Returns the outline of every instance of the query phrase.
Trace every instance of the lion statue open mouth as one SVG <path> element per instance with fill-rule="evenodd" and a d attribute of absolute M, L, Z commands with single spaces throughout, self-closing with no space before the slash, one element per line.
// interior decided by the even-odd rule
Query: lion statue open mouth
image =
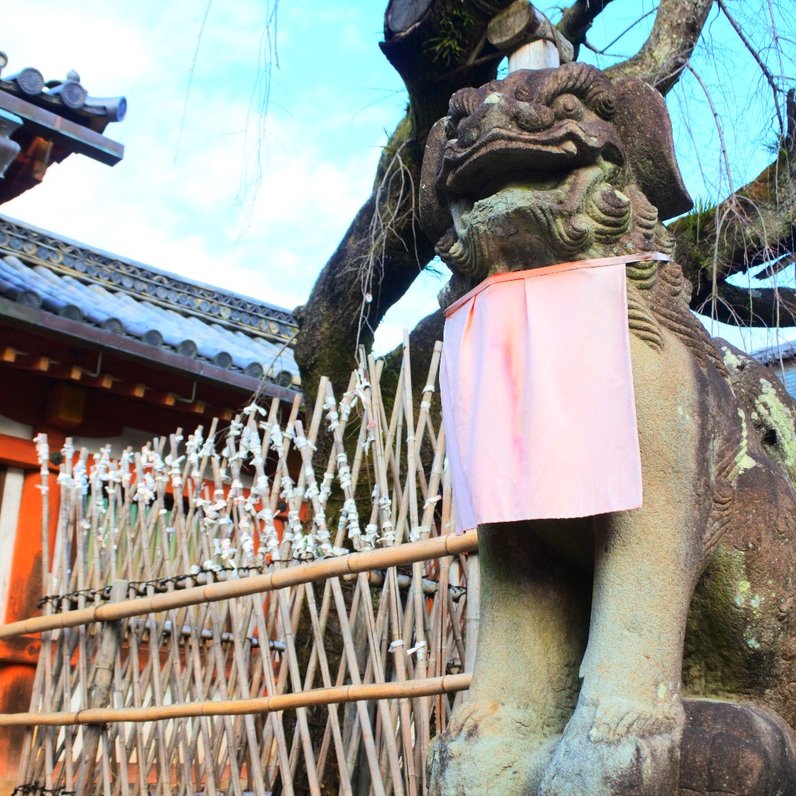
<path fill-rule="evenodd" d="M 653 124 L 650 111 L 638 117 L 633 110 L 642 105 L 665 114 L 662 97 L 640 81 L 611 81 L 596 69 L 582 64 L 569 64 L 557 70 L 521 71 L 477 89 L 464 88 L 452 96 L 448 116 L 434 126 L 429 136 L 421 181 L 421 214 L 427 231 L 437 242 L 438 253 L 457 275 L 447 302 L 491 273 L 540 266 L 567 260 L 670 248 L 657 222 L 687 210 L 692 206 L 677 169 L 667 117 L 661 125 Z"/>
<path fill-rule="evenodd" d="M 796 449 L 796 424 L 791 400 L 767 370 L 744 355 L 710 339 L 688 307 L 689 286 L 672 256 L 672 241 L 661 222 L 692 207 L 677 167 L 665 102 L 656 90 L 636 79 L 612 80 L 586 64 L 566 64 L 556 69 L 519 71 L 479 88 L 464 88 L 451 98 L 448 114 L 430 130 L 421 178 L 421 222 L 453 274 L 440 302 L 448 308 L 493 275 L 585 260 L 621 259 L 626 265 L 627 322 L 643 487 L 642 508 L 574 518 L 480 524 L 481 628 L 470 696 L 435 742 L 430 781 L 431 794 L 607 794 L 796 793 L 791 724 L 796 723 L 796 625 L 791 608 L 796 598 Z M 685 694 L 758 702 L 763 708 L 683 699 Z M 471 361 L 503 349 L 491 343 Z M 522 471 L 505 474 L 522 490 Z M 560 324 L 567 324 L 569 306 L 562 300 Z M 496 450 L 490 468 L 509 459 Z M 577 456 L 578 439 L 562 441 Z M 722 758 L 710 739 L 721 735 Z"/>

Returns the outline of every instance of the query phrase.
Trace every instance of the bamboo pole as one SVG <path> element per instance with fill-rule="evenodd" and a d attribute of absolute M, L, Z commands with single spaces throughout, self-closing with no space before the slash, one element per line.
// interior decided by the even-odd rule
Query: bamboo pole
<path fill-rule="evenodd" d="M 107 603 L 47 616 L 39 616 L 0 625 L 0 640 L 29 633 L 101 622 L 112 621 L 194 605 L 260 593 L 370 570 L 388 568 L 441 557 L 476 551 L 478 543 L 476 530 L 459 535 L 449 535 L 312 562 L 239 580 L 233 580 L 152 595 L 111 604 Z"/>
<path fill-rule="evenodd" d="M 39 433 L 34 440 L 40 468 L 42 524 L 41 529 L 41 579 L 42 597 L 46 596 L 50 574 L 49 506 L 49 449 L 46 435 Z M 41 652 L 44 662 L 42 705 L 45 710 L 51 709 L 53 697 L 52 645 L 53 641 L 51 634 L 46 634 L 42 639 Z M 55 741 L 50 730 L 44 732 L 44 781 L 47 788 L 53 788 L 54 746 Z M 53 608 L 49 603 L 45 603 L 44 614 L 48 615 Z"/>
<path fill-rule="evenodd" d="M 62 726 L 102 724 L 112 722 L 149 722 L 191 717 L 260 714 L 325 705 L 386 699 L 410 699 L 465 690 L 469 688 L 472 676 L 468 673 L 403 682 L 373 683 L 362 685 L 351 684 L 268 697 L 217 701 L 213 700 L 200 702 L 143 707 L 115 708 L 91 708 L 70 712 L 33 712 L 0 714 L 0 727 L 17 726 Z"/>
<path fill-rule="evenodd" d="M 474 671 L 476 649 L 480 623 L 480 571 L 477 553 L 467 559 L 467 611 L 465 645 L 466 657 L 463 662 L 465 671 L 470 672 Z"/>
<path fill-rule="evenodd" d="M 74 483 L 64 484 L 76 503 L 67 534 L 77 551 L 74 567 L 67 567 L 52 591 L 72 598 L 53 605 L 53 623 L 77 631 L 52 634 L 55 664 L 49 678 L 58 685 L 48 706 L 42 694 L 30 709 L 49 715 L 89 705 L 84 697 L 104 629 L 95 623 L 130 619 L 127 645 L 115 659 L 114 701 L 106 709 L 166 711 L 162 718 L 110 721 L 101 740 L 106 753 L 92 785 L 112 796 L 174 793 L 176 786 L 240 796 L 260 779 L 266 791 L 282 788 L 290 796 L 294 771 L 313 767 L 318 791 L 329 752 L 341 771 L 340 793 L 424 793 L 425 746 L 433 706 L 437 730 L 444 726 L 456 690 L 417 694 L 401 691 L 367 706 L 360 700 L 325 700 L 323 740 L 296 722 L 286 739 L 282 711 L 315 707 L 316 693 L 385 685 L 400 688 L 446 675 L 450 659 L 463 660 L 468 595 L 449 592 L 464 578 L 466 539 L 456 538 L 415 558 L 419 545 L 399 543 L 446 534 L 450 527 L 450 485 L 443 467 L 445 440 L 430 410 L 436 382 L 436 362 L 431 365 L 417 413 L 406 349 L 394 405 L 386 413 L 379 382 L 381 363 L 365 357 L 338 405 L 325 384 L 311 413 L 273 400 L 269 412 L 251 403 L 217 439 L 213 428 L 206 441 L 199 430 L 182 446 L 182 431 L 157 439 L 136 456 L 131 450 L 116 464 L 106 449 L 85 459 Z M 81 758 L 70 773 L 71 753 L 94 728 L 81 722 L 62 728 L 33 723 L 37 775 L 27 781 L 43 781 L 48 769 L 54 786 L 73 783 Z M 336 678 L 326 648 L 326 625 L 336 614 L 356 647 L 342 650 Z M 120 616 L 109 612 L 101 597 L 107 583 L 122 578 L 135 583 Z M 314 437 L 328 434 L 334 441 L 324 469 L 315 472 Z M 218 711 L 223 703 L 250 704 L 252 700 L 273 700 L 271 712 Z M 285 538 L 279 543 L 273 521 L 280 500 L 290 513 Z M 212 710 L 175 719 L 174 706 L 200 706 L 211 700 Z M 296 634 L 306 615 L 310 636 L 288 645 L 282 638 Z M 341 491 L 347 503 L 338 516 L 336 502 L 326 505 L 332 491 Z M 331 535 L 336 549 L 354 542 L 355 553 L 332 558 Z M 341 590 L 340 577 L 354 586 L 350 610 Z M 126 762 L 131 767 L 128 783 L 110 773 Z M 344 686 L 351 663 L 362 676 L 350 686 Z M 378 487 L 370 499 L 356 485 L 359 480 Z M 338 720 L 338 702 L 359 703 Z M 349 417 L 350 457 L 342 442 Z M 401 563 L 412 564 L 411 576 L 395 572 Z M 419 451 L 430 444 L 431 468 Z M 75 491 L 81 475 L 90 491 Z M 295 655 L 300 641 L 310 658 Z M 0 625 L 0 639 L 15 629 Z M 284 705 L 284 698 L 312 701 Z M 437 529 L 440 498 L 443 526 Z M 47 755 L 46 736 L 55 743 Z"/>
<path fill-rule="evenodd" d="M 409 511 L 411 524 L 410 539 L 421 538 L 426 534 L 419 524 L 419 516 L 416 491 L 418 470 L 422 471 L 422 466 L 418 461 L 417 451 L 422 440 L 422 431 L 425 426 L 424 415 L 425 407 L 421 408 L 416 429 L 414 422 L 413 402 L 410 359 L 410 344 L 408 331 L 404 331 L 403 365 L 408 373 L 404 385 L 404 407 L 407 423 L 407 486 L 406 490 L 409 494 Z M 427 643 L 424 626 L 425 610 L 423 602 L 422 581 L 423 570 L 421 562 L 413 562 L 413 583 L 412 596 L 414 600 L 415 620 L 414 624 L 415 636 L 416 663 L 414 675 L 418 680 L 428 677 L 427 656 Z M 420 785 L 423 792 L 427 790 L 424 760 L 424 754 L 430 743 L 429 731 L 430 699 L 419 699 L 415 705 L 415 734 L 419 741 L 416 745 L 418 756 L 416 768 L 420 771 Z M 431 368 L 435 368 L 438 359 L 436 348 Z M 435 373 L 430 372 L 426 382 L 433 381 Z M 397 572 L 394 589 L 398 592 Z M 429 394 L 424 390 L 424 400 L 430 398 Z"/>
<path fill-rule="evenodd" d="M 284 536 L 282 558 L 288 560 L 291 553 L 302 552 L 297 545 L 309 544 L 313 550 L 317 549 L 320 540 L 320 547 L 328 546 L 328 535 L 322 511 L 318 502 L 318 491 L 310 454 L 313 449 L 322 418 L 323 395 L 319 389 L 307 437 L 305 437 L 303 425 L 297 417 L 293 420 L 293 444 L 306 465 L 302 469 L 295 488 L 289 485 L 287 461 L 283 462 L 283 482 L 287 496 L 289 515 L 300 518 L 302 497 L 306 493 L 315 495 L 315 520 L 317 524 L 317 534 L 311 529 L 305 534 L 298 524 L 295 530 L 289 518 L 291 542 L 287 542 L 288 534 Z M 276 597 L 276 613 L 281 620 L 286 649 L 280 673 L 280 678 L 284 687 L 291 683 L 294 693 L 302 690 L 300 667 L 295 645 L 294 630 L 297 625 L 305 593 L 295 589 L 292 595 L 280 589 Z M 299 709 L 297 713 L 293 748 L 290 755 L 287 768 L 282 770 L 292 778 L 295 774 L 298 757 L 298 740 L 304 757 L 304 771 L 311 794 L 320 794 L 320 787 L 317 775 L 317 769 L 307 715 L 305 709 Z M 292 614 L 290 604 L 291 596 L 294 601 Z M 300 534 L 298 539 L 295 535 L 296 531 Z"/>
<path fill-rule="evenodd" d="M 121 640 L 123 630 L 119 621 L 104 625 L 99 649 L 93 668 L 93 681 L 89 695 L 91 707 L 101 709 L 105 703 L 110 702 L 114 662 Z M 87 793 L 93 780 L 97 759 L 97 754 L 103 733 L 102 726 L 94 725 L 89 728 L 85 734 L 77 786 L 78 793 Z M 111 600 L 120 600 L 127 592 L 127 581 L 116 581 L 112 587 Z"/>
<path fill-rule="evenodd" d="M 333 597 L 341 626 L 344 648 L 350 674 L 353 685 L 341 686 L 346 689 L 357 688 L 363 689 L 369 687 L 362 684 L 351 629 L 346 612 L 345 604 L 339 580 L 330 580 Z M 377 753 L 371 725 L 366 708 L 359 700 L 352 700 L 357 702 L 357 711 L 366 752 L 369 770 L 371 775 L 371 783 L 377 796 L 384 796 L 384 789 L 381 780 Z"/>
<path fill-rule="evenodd" d="M 376 683 L 386 683 L 384 660 L 379 647 L 377 635 L 377 627 L 365 573 L 359 573 L 359 585 L 362 595 L 362 609 L 365 615 L 370 653 L 370 658 Z M 388 761 L 391 767 L 392 785 L 397 796 L 403 796 L 404 790 L 400 771 L 399 756 L 396 739 L 391 732 L 385 730 L 384 739 Z M 392 724 L 389 706 L 381 700 L 378 706 L 382 722 L 385 728 L 391 728 Z"/>
<path fill-rule="evenodd" d="M 304 587 L 307 594 L 307 602 L 315 645 L 318 655 L 323 684 L 327 688 L 331 687 L 331 676 L 325 651 L 319 616 L 313 590 L 312 584 L 305 584 Z M 329 719 L 340 776 L 340 793 L 344 796 L 352 796 L 350 784 L 350 776 L 345 757 L 345 753 L 336 705 L 329 706 Z M 322 768 L 318 772 L 318 778 L 322 779 Z"/>
<path fill-rule="evenodd" d="M 387 463 L 393 443 L 388 437 L 386 445 L 382 432 L 384 415 L 375 362 L 372 357 L 368 357 L 371 383 L 371 409 L 375 426 L 375 438 L 373 443 L 377 485 L 380 498 L 380 515 L 383 537 L 388 538 L 394 549 L 401 549 L 404 545 L 395 545 L 395 517 L 388 500 L 382 507 L 382 500 L 390 494 L 387 470 Z M 407 680 L 405 647 L 402 636 L 399 605 L 400 597 L 397 581 L 397 571 L 393 567 L 387 571 L 387 586 L 383 597 L 389 601 L 389 615 L 392 628 L 392 642 L 389 649 L 393 652 L 395 671 L 399 683 Z M 405 697 L 399 701 L 400 727 L 404 753 L 405 781 L 408 793 L 413 795 L 417 793 L 417 775 L 413 751 L 411 705 Z M 402 416 L 403 394 L 396 396 L 393 412 L 393 418 Z M 396 465 L 395 484 L 400 483 L 400 470 Z M 403 367 L 404 384 L 410 373 Z M 401 508 L 405 510 L 406 502 L 401 499 Z M 392 533 L 386 532 L 392 526 Z M 397 524 L 400 528 L 401 522 L 400 518 Z M 413 432 L 410 426 L 409 433 Z"/>

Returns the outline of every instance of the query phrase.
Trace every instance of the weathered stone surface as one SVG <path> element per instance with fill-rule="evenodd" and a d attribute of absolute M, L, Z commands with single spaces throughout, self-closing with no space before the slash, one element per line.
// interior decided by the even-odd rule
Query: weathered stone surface
<path fill-rule="evenodd" d="M 683 700 L 683 673 L 688 694 L 755 700 L 796 722 L 793 607 L 796 576 L 794 406 L 741 355 L 716 346 L 688 310 L 689 286 L 677 264 L 639 263 L 628 267 L 628 312 L 645 500 L 641 510 L 576 520 L 481 526 L 482 628 L 469 698 L 434 745 L 430 781 L 432 794 L 675 794 L 682 775 L 693 792 L 736 778 L 720 792 L 743 793 L 765 781 L 751 771 L 760 759 L 792 778 L 787 751 L 774 758 L 778 735 L 752 708 L 698 707 L 686 723 Z M 454 274 L 442 304 L 449 303 L 489 274 L 581 259 L 671 249 L 671 241 L 659 220 L 689 207 L 673 153 L 669 121 L 661 97 L 634 79 L 613 82 L 592 67 L 569 63 L 556 70 L 521 71 L 477 89 L 465 89 L 452 97 L 448 116 L 436 124 L 430 136 L 421 181 L 421 213 L 425 228 Z M 729 766 L 741 752 L 751 767 L 747 777 Z M 687 634 L 688 607 L 698 583 Z M 699 766 L 711 773 L 700 781 Z"/>
<path fill-rule="evenodd" d="M 727 794 L 733 796 L 793 796 L 796 792 L 796 757 L 793 732 L 777 714 L 756 707 L 703 700 L 686 700 L 686 722 L 682 741 L 680 787 L 681 796 L 712 796 L 716 794 Z"/>
<path fill-rule="evenodd" d="M 796 579 L 794 575 L 794 549 L 796 545 L 796 515 L 790 490 L 781 485 L 796 478 L 796 423 L 792 400 L 771 371 L 723 341 L 718 345 L 735 395 L 748 419 L 748 453 L 757 464 L 739 475 L 726 532 L 697 587 L 692 604 L 685 644 L 684 681 L 687 693 L 730 699 L 754 700 L 778 712 L 792 727 L 796 725 Z"/>

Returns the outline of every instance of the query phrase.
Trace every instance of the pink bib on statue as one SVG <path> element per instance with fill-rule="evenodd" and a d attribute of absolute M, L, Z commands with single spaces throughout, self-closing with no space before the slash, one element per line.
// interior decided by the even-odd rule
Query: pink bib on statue
<path fill-rule="evenodd" d="M 579 261 L 489 277 L 446 310 L 440 384 L 457 533 L 484 523 L 537 519 L 574 518 L 638 508 L 642 502 L 641 465 L 634 399 L 627 315 L 625 264 L 649 259 L 668 260 L 667 256 L 656 253 Z"/>

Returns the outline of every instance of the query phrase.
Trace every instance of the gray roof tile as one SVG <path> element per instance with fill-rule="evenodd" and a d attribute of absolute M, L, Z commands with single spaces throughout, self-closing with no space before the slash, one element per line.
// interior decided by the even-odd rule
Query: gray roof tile
<path fill-rule="evenodd" d="M 294 384 L 298 384 L 298 371 L 290 345 L 296 329 L 295 321 L 289 311 L 254 299 L 192 281 L 131 261 L 109 255 L 0 216 L 0 296 L 137 339 L 154 346 L 163 346 L 187 355 L 254 376 L 283 381 L 289 373 Z"/>

